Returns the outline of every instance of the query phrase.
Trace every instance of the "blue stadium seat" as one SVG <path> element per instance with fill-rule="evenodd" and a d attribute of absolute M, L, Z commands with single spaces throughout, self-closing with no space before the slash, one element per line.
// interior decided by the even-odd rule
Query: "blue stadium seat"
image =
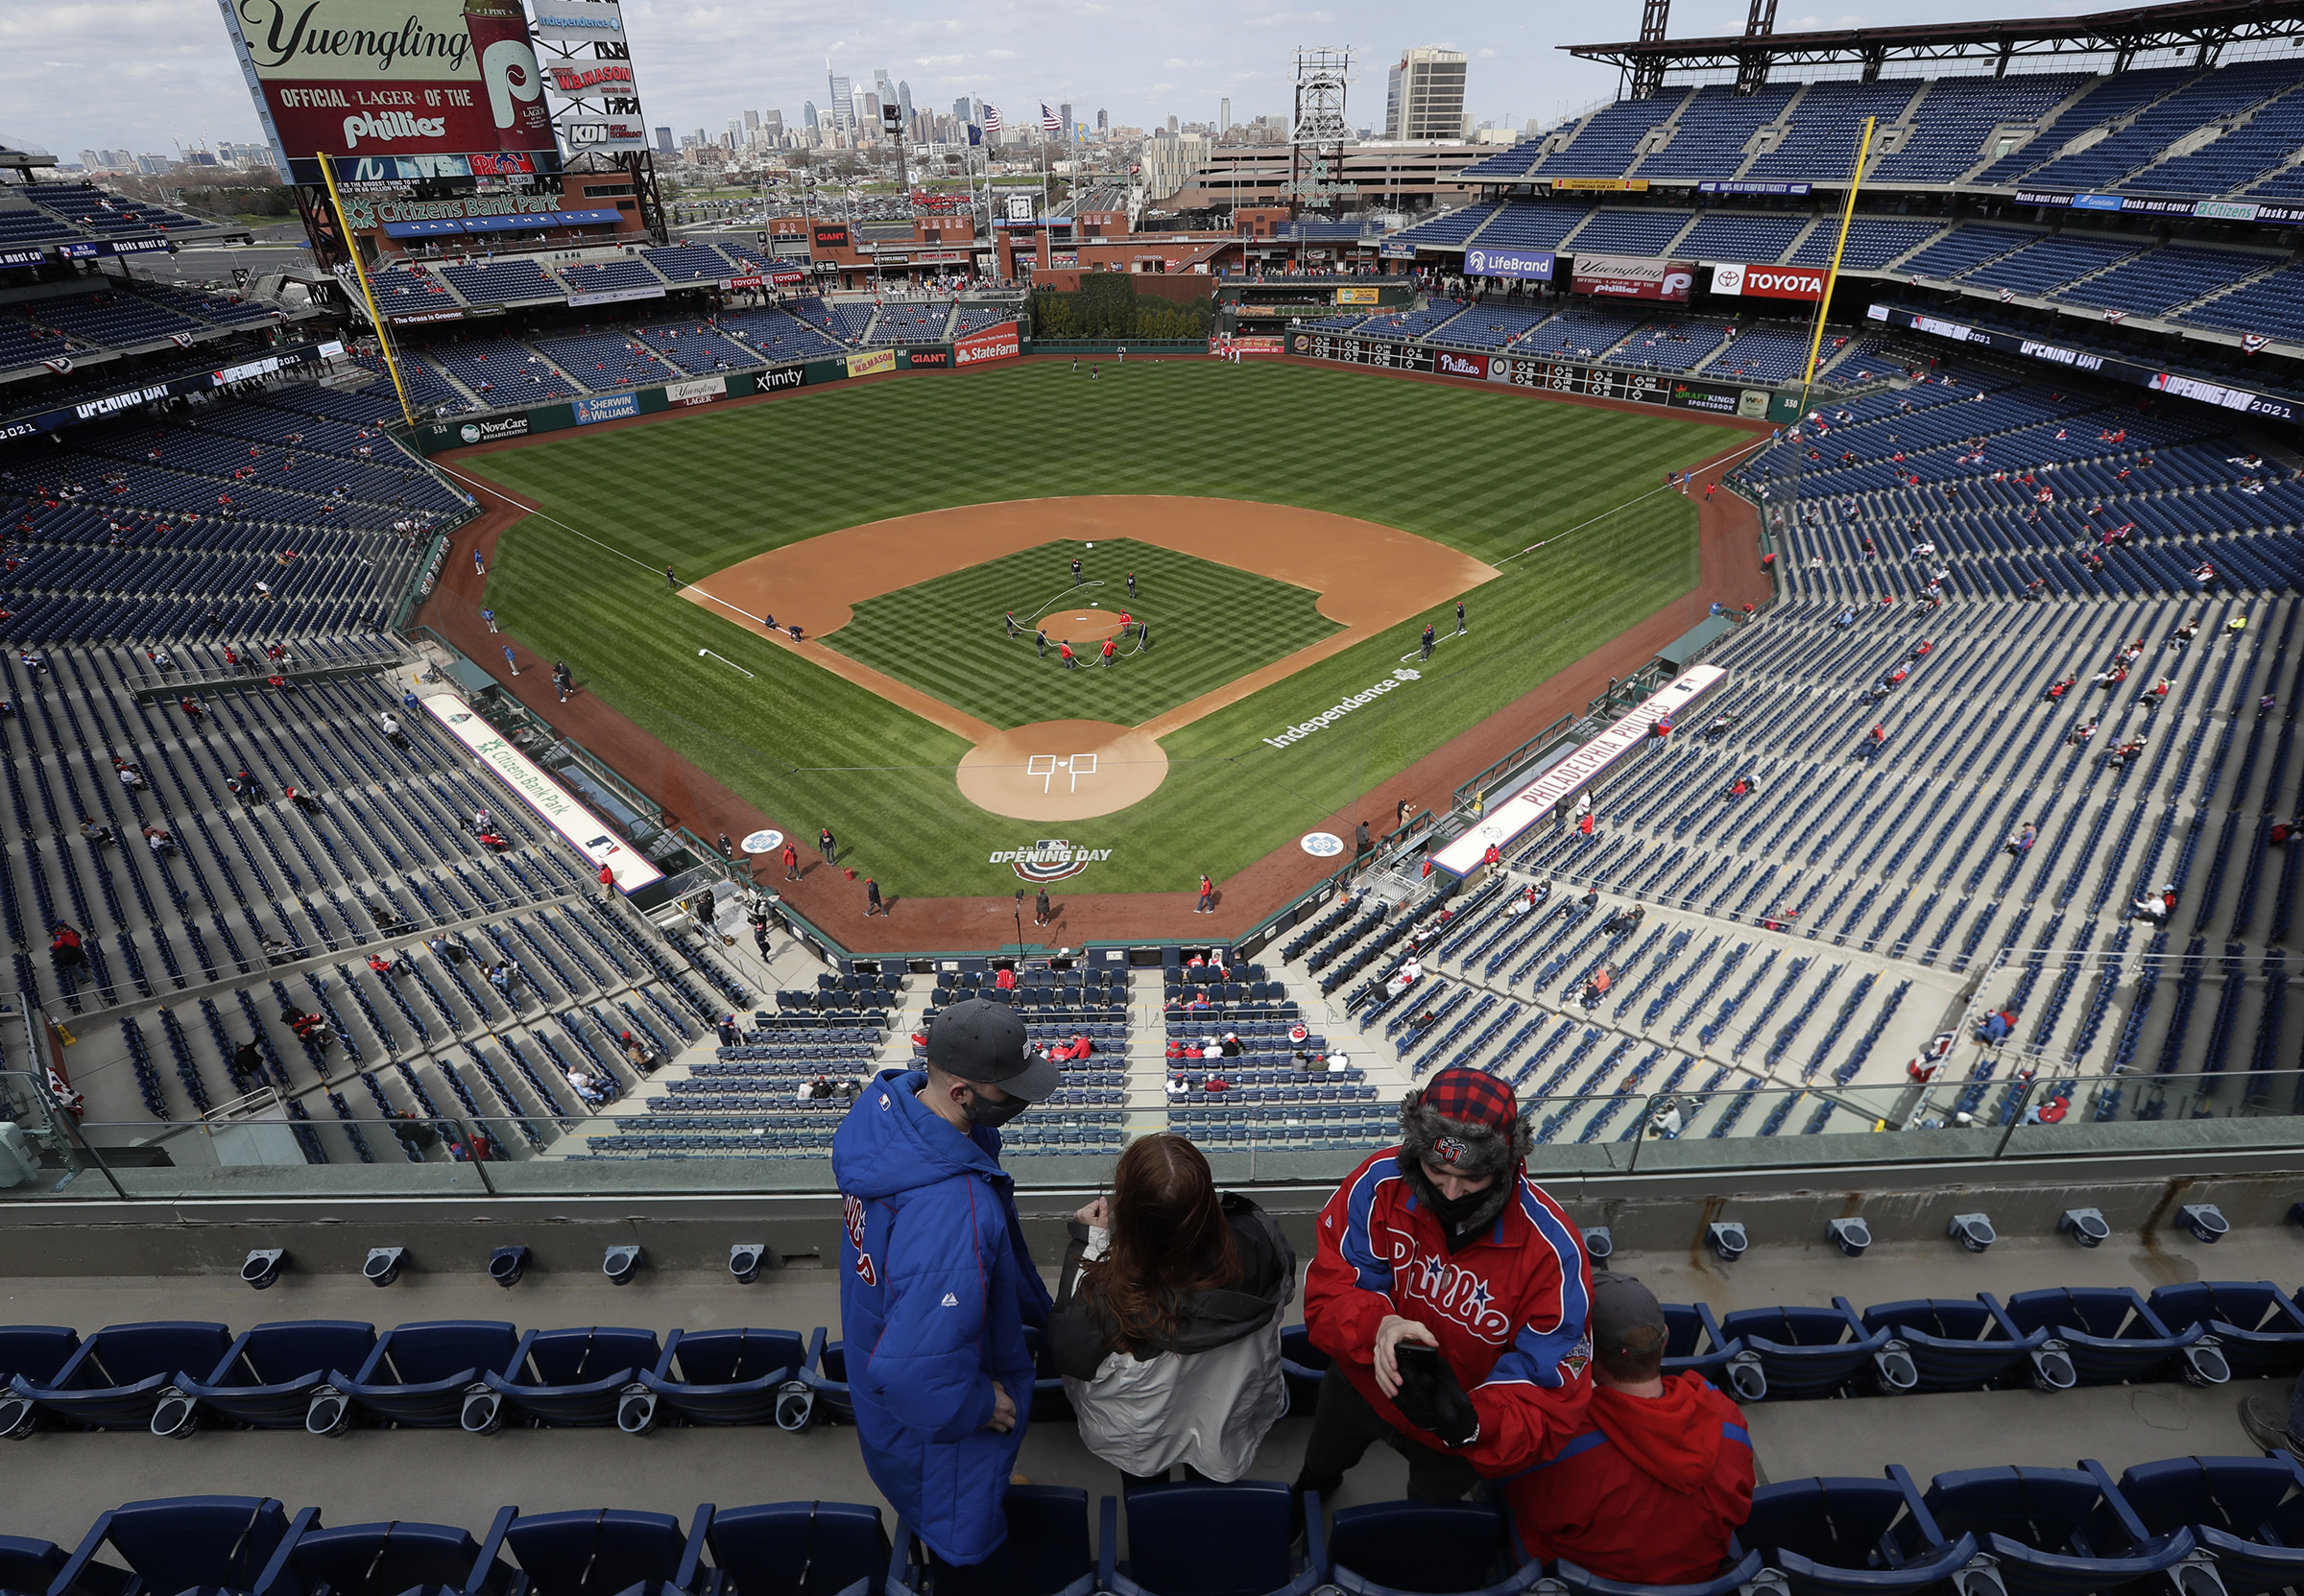
<path fill-rule="evenodd" d="M 2147 1298 L 2148 1307 L 2174 1333 L 2199 1325 L 2218 1341 L 2220 1351 L 2236 1378 L 2292 1375 L 2304 1369 L 2304 1313 L 2271 1282 L 2194 1281 L 2155 1288 Z"/>
<path fill-rule="evenodd" d="M 444 1428 L 458 1425 L 466 1394 L 487 1371 L 507 1371 L 513 1368 L 520 1338 L 515 1326 L 501 1322 L 448 1321 L 403 1324 L 385 1332 L 355 1374 L 332 1370 L 328 1383 L 350 1399 L 362 1410 L 386 1423 L 415 1427 Z"/>
<path fill-rule="evenodd" d="M 2131 1287 L 2056 1288 L 2015 1294 L 2005 1303 L 2007 1319 L 2025 1336 L 2045 1327 L 2070 1356 L 2079 1384 L 2088 1385 L 2161 1378 L 2180 1365 L 2187 1379 L 2201 1384 L 2220 1384 L 2229 1378 L 2228 1368 L 2214 1345 L 2202 1346 L 2206 1326 L 2197 1323 L 2178 1333 L 2164 1323 Z"/>
<path fill-rule="evenodd" d="M 1661 1304 L 1667 1322 L 1668 1335 L 1663 1369 L 1668 1375 L 1684 1370 L 1694 1370 L 1740 1400 L 1758 1400 L 1766 1394 L 1766 1378 L 1758 1359 L 1739 1339 L 1727 1336 L 1715 1320 L 1708 1304 Z"/>
<path fill-rule="evenodd" d="M 69 1555 L 50 1541 L 0 1535 L 0 1591 L 12 1596 L 43 1596 L 69 1560 Z M 91 1596 L 120 1596 L 133 1582 L 133 1576 L 106 1564 L 90 1563 L 83 1565 L 78 1589 Z"/>
<path fill-rule="evenodd" d="M 73 1424 L 107 1429 L 145 1428 L 180 1370 L 196 1367 L 214 1368 L 231 1344 L 231 1332 L 223 1324 L 192 1322 L 157 1322 L 106 1327 L 81 1346 L 51 1381 L 35 1380 L 18 1373 L 10 1388 L 49 1414 Z"/>
<path fill-rule="evenodd" d="M 1763 1560 L 1757 1552 L 1745 1553 L 1733 1566 L 1712 1580 L 1696 1584 L 1677 1585 L 1647 1585 L 1600 1578 L 1565 1558 L 1555 1564 L 1554 1572 L 1559 1584 L 1574 1596 L 1732 1596 L 1753 1583 L 1763 1572 Z"/>
<path fill-rule="evenodd" d="M 1938 1474 L 1922 1499 L 1943 1534 L 1975 1536 L 1980 1550 L 1993 1559 L 2011 1596 L 2082 1596 L 2141 1581 L 2175 1596 L 2205 1596 L 2213 1586 L 2186 1583 L 2177 1570 L 2189 1561 L 2207 1562 L 2187 1527 L 2152 1536 L 2134 1514 L 2100 1464 L 2084 1459 L 2078 1468 L 1993 1467 Z"/>
<path fill-rule="evenodd" d="M 1777 1307 L 1743 1310 L 1728 1315 L 1714 1337 L 1716 1345 L 1738 1339 L 1758 1358 L 1770 1399 L 1828 1395 L 1843 1389 L 1870 1368 L 1877 1381 L 1887 1381 L 1887 1362 L 1881 1357 L 1890 1337 L 1886 1329 L 1868 1330 L 1842 1298 L 1832 1307 Z"/>
<path fill-rule="evenodd" d="M 1070 1488 L 1011 1485 L 1005 1499 L 1009 1536 L 985 1562 L 965 1566 L 949 1564 L 927 1550 L 924 1567 L 905 1566 L 901 1580 L 892 1573 L 886 1596 L 906 1596 L 924 1584 L 935 1596 L 1087 1596 L 1096 1588 L 1097 1565 L 1091 1549 L 1087 1491 Z M 896 1558 L 906 1564 L 912 1536 L 907 1526 L 899 1525 Z"/>
<path fill-rule="evenodd" d="M 1127 1500 L 1130 1559 L 1124 1567 L 1117 1562 L 1117 1502 L 1103 1498 L 1099 1535 L 1099 1588 L 1116 1596 L 1306 1596 L 1321 1583 L 1326 1561 L 1316 1492 L 1304 1497 L 1308 1556 L 1300 1564 L 1289 1550 L 1290 1498 L 1287 1487 L 1277 1482 L 1245 1481 L 1224 1486 L 1174 1485 L 1133 1492 Z"/>
<path fill-rule="evenodd" d="M 544 1424 L 601 1427 L 616 1421 L 619 1395 L 636 1381 L 641 1370 L 654 1370 L 662 1354 L 653 1330 L 593 1326 L 525 1333 L 505 1371 L 482 1370 L 482 1383 L 521 1413 Z"/>
<path fill-rule="evenodd" d="M 1907 1471 L 1892 1465 L 1884 1478 L 1812 1478 L 1773 1483 L 1755 1489 L 1750 1516 L 1736 1538 L 1786 1577 L 1793 1596 L 1909 1596 L 1937 1587 L 1957 1578 L 1977 1558 L 1977 1542 L 1971 1534 L 1947 1536 L 1937 1526 Z"/>
<path fill-rule="evenodd" d="M 800 1371 L 810 1365 L 809 1346 L 797 1332 L 754 1328 L 730 1328 L 693 1332 L 675 1329 L 668 1334 L 656 1368 L 640 1371 L 638 1384 L 689 1422 L 702 1425 L 757 1424 L 773 1421 L 785 1387 L 800 1383 Z M 820 1345 L 826 1331 L 816 1329 L 813 1340 Z"/>
<path fill-rule="evenodd" d="M 458 1596 L 508 1596 L 518 1588 L 519 1575 L 500 1559 L 504 1536 L 517 1510 L 507 1506 L 497 1513 L 486 1535 L 476 1541 L 470 1532 L 459 1526 L 394 1521 L 325 1528 L 313 1509 L 300 1514 L 277 1568 L 291 1577 L 271 1584 L 284 1594 L 326 1588 L 336 1596 L 397 1596 L 417 1590 Z"/>
<path fill-rule="evenodd" d="M 761 1505 L 729 1510 L 700 1509 L 698 1518 L 717 1574 L 715 1596 L 808 1596 L 864 1590 L 889 1565 L 890 1546 L 878 1507 L 810 1501 Z"/>
<path fill-rule="evenodd" d="M 642 1584 L 685 1593 L 702 1592 L 711 1576 L 702 1565 L 705 1534 L 714 1510 L 708 1504 L 699 1508 L 690 1530 L 684 1535 L 678 1520 L 666 1514 L 617 1509 L 581 1510 L 515 1517 L 505 1532 L 505 1543 L 528 1580 L 527 1596 L 608 1596 Z"/>
<path fill-rule="evenodd" d="M 1393 1501 L 1336 1510 L 1328 1534 L 1329 1584 L 1350 1596 L 1399 1596 L 1403 1592 L 1446 1593 L 1450 1596 L 1508 1596 L 1535 1588 L 1544 1576 L 1541 1562 L 1519 1563 L 1507 1516 L 1495 1506 L 1469 1502 L 1443 1504 Z"/>
<path fill-rule="evenodd" d="M 2275 1454 L 2266 1457 L 2183 1458 L 2138 1465 L 2120 1478 L 2119 1491 L 2149 1533 L 2161 1536 L 2188 1526 L 2211 1558 L 2229 1596 L 2248 1596 L 2304 1584 L 2304 1469 L 2289 1455 Z"/>
<path fill-rule="evenodd" d="M 1322 1378 L 1332 1361 L 1329 1354 L 1310 1344 L 1308 1327 L 1301 1323 L 1284 1328 L 1281 1339 L 1282 1370 L 1288 1401 L 1287 1412 L 1310 1415 L 1314 1410 Z"/>
<path fill-rule="evenodd" d="M 1996 1302 L 1980 1299 L 1914 1299 L 1882 1304 L 1865 1309 L 1861 1317 L 1867 1330 L 1886 1329 L 1910 1358 L 1918 1377 L 1917 1392 L 1984 1389 L 2010 1380 L 2034 1363 L 2050 1334 L 2044 1327 L 2020 1335 Z"/>
<path fill-rule="evenodd" d="M 290 1523 L 281 1503 L 275 1499 L 232 1496 L 191 1496 L 132 1502 L 101 1514 L 49 1588 L 66 1594 L 82 1587 L 85 1575 L 116 1582 L 115 1565 L 97 1562 L 98 1555 L 108 1551 L 145 1591 L 185 1592 L 196 1588 L 220 1593 L 254 1592 L 263 1583 L 267 1568 L 288 1536 Z"/>
<path fill-rule="evenodd" d="M 198 1377 L 188 1370 L 178 1371 L 177 1388 L 211 1414 L 235 1423 L 261 1428 L 301 1428 L 311 1395 L 332 1369 L 361 1367 L 373 1349 L 376 1338 L 372 1324 L 352 1322 L 306 1321 L 263 1324 L 240 1335 L 219 1362 Z"/>

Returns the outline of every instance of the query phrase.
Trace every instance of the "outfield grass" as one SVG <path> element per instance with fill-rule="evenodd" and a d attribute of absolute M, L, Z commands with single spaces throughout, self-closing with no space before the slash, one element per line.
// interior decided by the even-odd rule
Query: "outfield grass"
<path fill-rule="evenodd" d="M 1109 539 L 1087 554 L 1083 588 L 1071 587 L 1068 563 L 1082 549 L 1068 540 L 1026 550 L 857 604 L 851 621 L 821 640 L 993 726 L 1004 728 L 1045 720 L 1085 718 L 1134 727 L 1341 629 L 1319 614 L 1310 590 L 1132 539 Z M 1065 623 L 1093 606 L 1112 615 L 1125 611 L 1151 629 L 1149 647 L 1117 638 L 1113 666 L 1099 665 L 1098 644 Z M 1069 639 L 1085 670 L 1064 671 L 1056 645 Z M 1046 615 L 1049 646 L 1044 657 L 1031 633 Z M 1013 613 L 1022 634 L 1011 641 L 1002 618 Z M 1138 576 L 1138 598 L 1127 597 L 1125 573 Z"/>
<path fill-rule="evenodd" d="M 1283 750 L 1261 741 L 1384 678 L 1426 619 L 1413 619 L 1169 735 L 1170 774 L 1161 790 L 1127 812 L 1068 826 L 1070 842 L 1116 851 L 1075 881 L 1081 891 L 1188 891 L 1200 868 L 1220 878 L 1260 856 L 1695 585 L 1694 508 L 1677 495 L 1653 495 L 1663 474 L 1716 454 L 1736 435 L 1688 419 L 1552 402 L 1527 393 L 1426 384 L 1353 369 L 1152 360 L 1074 377 L 1061 361 L 810 390 L 761 406 L 679 415 L 610 433 L 567 432 L 469 465 L 545 507 L 504 537 L 487 590 L 501 626 L 542 655 L 568 660 L 588 687 L 754 800 L 786 831 L 807 837 L 830 823 L 859 866 L 899 895 L 1005 893 L 1017 882 L 985 855 L 1032 842 L 1034 826 L 982 814 L 958 797 L 951 773 L 965 742 L 665 591 L 665 564 L 693 579 L 775 547 L 851 525 L 950 506 L 1082 494 L 1183 494 L 1285 503 L 1395 526 L 1497 564 L 1530 544 L 1605 517 L 1523 560 L 1474 594 L 1471 636 L 1449 642 L 1420 679 Z M 755 675 L 749 679 L 696 655 L 708 646 Z"/>

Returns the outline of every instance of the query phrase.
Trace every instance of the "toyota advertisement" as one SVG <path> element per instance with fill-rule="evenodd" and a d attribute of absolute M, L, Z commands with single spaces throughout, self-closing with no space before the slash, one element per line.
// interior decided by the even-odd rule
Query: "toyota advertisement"
<path fill-rule="evenodd" d="M 1816 269 L 1742 264 L 1715 264 L 1710 291 L 1716 295 L 1782 298 L 1815 302 L 1824 295 L 1825 274 Z"/>
<path fill-rule="evenodd" d="M 293 182 L 320 182 L 318 156 L 468 155 L 508 151 L 532 153 L 557 164 L 557 152 L 540 67 L 519 0 L 228 0 L 223 12 L 281 172 Z"/>
<path fill-rule="evenodd" d="M 1574 294 L 1685 303 L 1691 298 L 1696 268 L 1692 262 L 1596 255 L 1574 256 L 1572 289 Z"/>
<path fill-rule="evenodd" d="M 1542 281 L 1549 282 L 1553 276 L 1556 255 L 1550 251 L 1533 251 L 1474 247 L 1466 249 L 1463 269 L 1465 275 Z"/>

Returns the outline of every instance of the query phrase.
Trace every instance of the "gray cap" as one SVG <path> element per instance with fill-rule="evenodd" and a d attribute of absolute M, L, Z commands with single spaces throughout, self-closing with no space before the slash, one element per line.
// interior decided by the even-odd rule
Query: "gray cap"
<path fill-rule="evenodd" d="M 1669 1328 L 1656 1298 L 1636 1276 L 1608 1271 L 1596 1271 L 1593 1275 L 1593 1304 L 1590 1329 L 1596 1350 L 1647 1357 L 1660 1350 Z M 1641 1330 L 1655 1331 L 1654 1343 L 1629 1347 L 1625 1343 Z"/>
<path fill-rule="evenodd" d="M 1062 1083 L 1055 1061 L 1030 1047 L 1023 1023 L 1010 1005 L 971 998 L 941 1011 L 929 1025 L 926 1046 L 928 1060 L 944 1072 L 978 1085 L 996 1085 L 1008 1094 L 1037 1105 L 1054 1094 Z"/>

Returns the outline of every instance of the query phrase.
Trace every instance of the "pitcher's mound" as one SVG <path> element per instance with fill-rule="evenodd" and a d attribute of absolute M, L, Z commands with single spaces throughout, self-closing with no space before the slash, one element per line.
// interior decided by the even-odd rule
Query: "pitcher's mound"
<path fill-rule="evenodd" d="M 964 798 L 991 813 L 1031 821 L 1059 821 L 1090 818 L 1125 809 L 1157 790 L 1169 768 L 1165 753 L 1152 737 L 1133 728 L 1094 720 L 1063 720 L 1030 724 L 994 734 L 964 755 L 957 768 L 957 783 Z"/>

